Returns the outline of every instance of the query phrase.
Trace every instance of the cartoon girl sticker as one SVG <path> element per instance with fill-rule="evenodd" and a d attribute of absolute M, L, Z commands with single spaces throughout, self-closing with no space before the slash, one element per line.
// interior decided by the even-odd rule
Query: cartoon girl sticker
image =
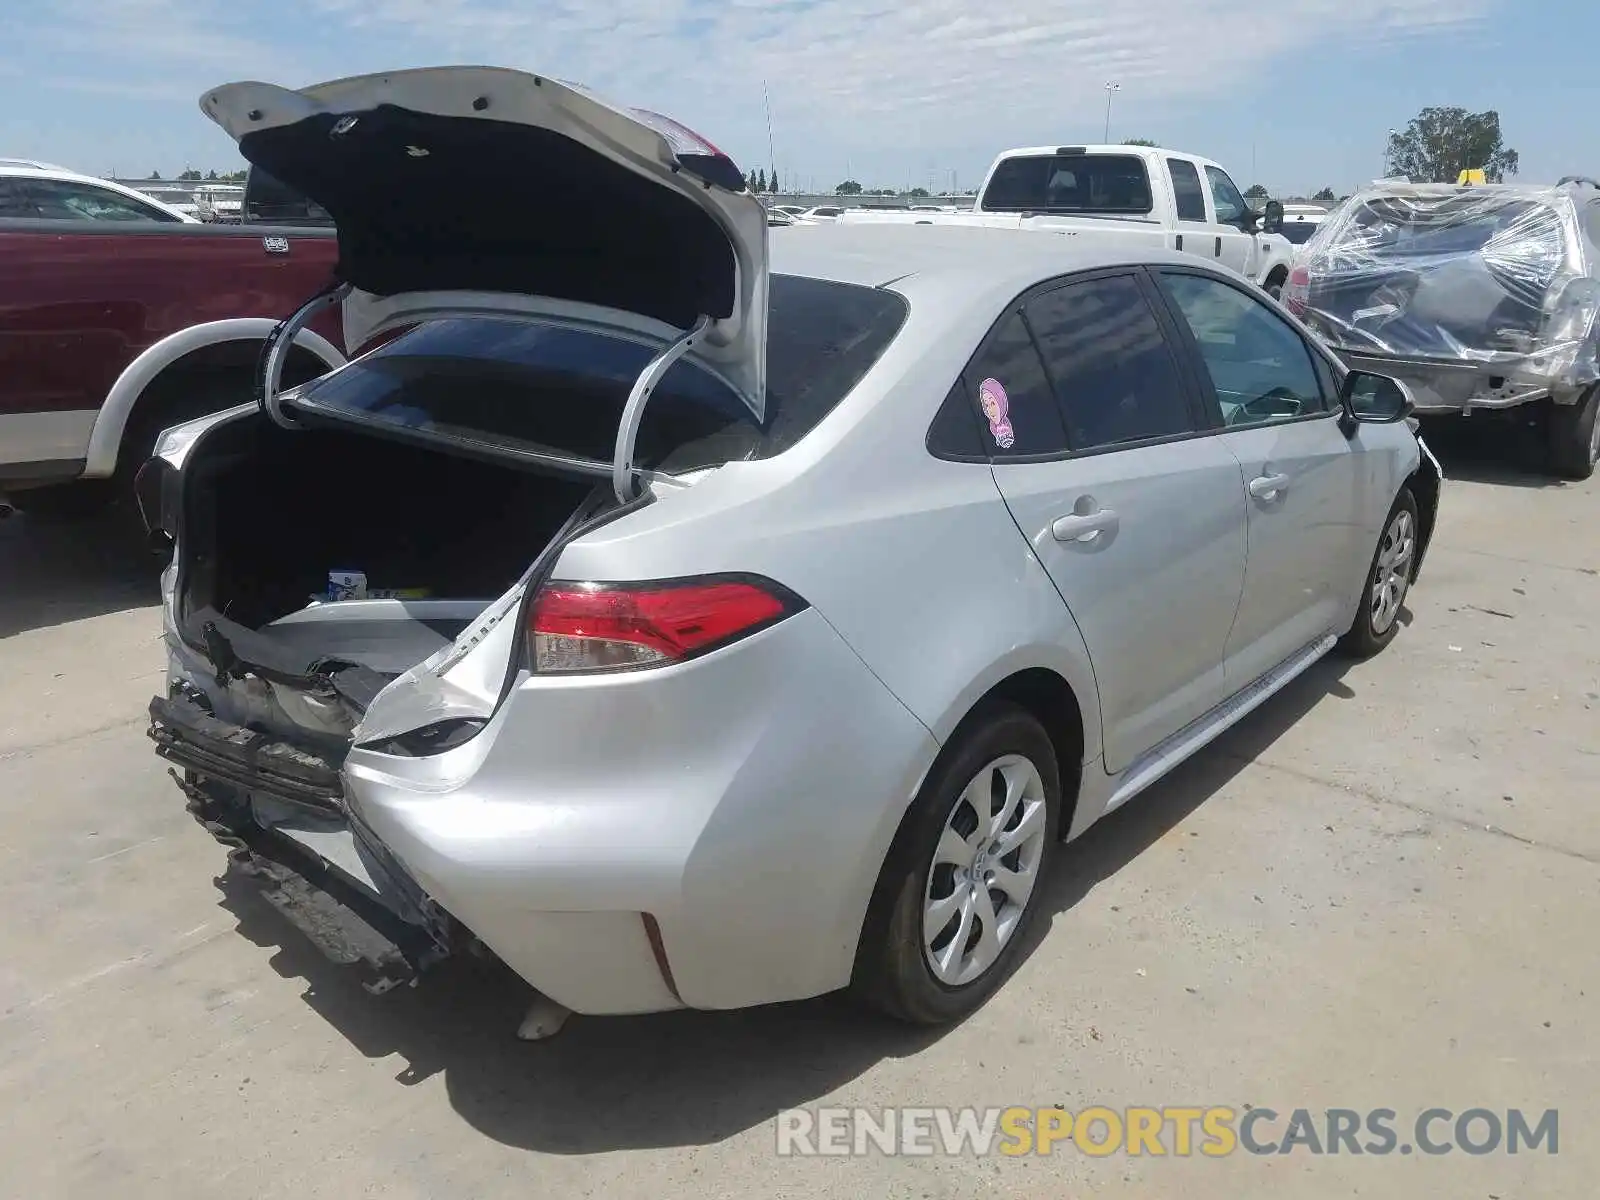
<path fill-rule="evenodd" d="M 1002 385 L 994 378 L 984 378 L 979 387 L 980 405 L 987 419 L 991 435 L 999 448 L 1008 449 L 1014 445 L 1015 439 L 1014 430 L 1009 420 L 1008 397 Z"/>

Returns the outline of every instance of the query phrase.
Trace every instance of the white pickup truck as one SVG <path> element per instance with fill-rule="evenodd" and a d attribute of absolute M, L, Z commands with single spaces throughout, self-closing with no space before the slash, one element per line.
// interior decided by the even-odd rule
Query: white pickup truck
<path fill-rule="evenodd" d="M 971 211 L 955 213 L 845 211 L 837 220 L 847 223 L 895 223 L 968 224 L 1025 229 L 1076 237 L 1111 237 L 1142 245 L 1156 244 L 1223 262 L 1277 296 L 1287 277 L 1296 248 L 1281 235 L 1282 205 L 1270 200 L 1259 213 L 1252 209 L 1225 170 L 1215 162 L 1183 152 L 1141 146 L 1091 145 L 1017 148 L 1002 152 L 990 167 Z"/>

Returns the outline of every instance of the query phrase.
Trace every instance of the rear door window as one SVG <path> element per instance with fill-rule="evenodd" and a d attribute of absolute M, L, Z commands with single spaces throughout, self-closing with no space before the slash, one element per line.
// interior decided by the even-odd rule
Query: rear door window
<path fill-rule="evenodd" d="M 26 193 L 20 181 L 10 178 L 0 177 L 0 218 L 26 218 L 35 219 L 40 216 L 38 208 Z"/>
<path fill-rule="evenodd" d="M 1204 193 L 1197 168 L 1191 161 L 1168 158 L 1167 165 L 1174 187 L 1177 216 L 1179 220 L 1202 222 L 1207 221 Z"/>
<path fill-rule="evenodd" d="M 1068 284 L 1034 298 L 1026 307 L 1028 321 L 1038 340 L 1049 375 L 1066 413 L 1068 438 L 1073 450 L 1089 450 L 1195 432 L 1199 426 L 1171 346 L 1135 275 L 1130 274 L 1096 278 Z"/>
<path fill-rule="evenodd" d="M 607 335 L 505 318 L 463 317 L 432 321 L 406 332 L 337 371 L 288 395 L 288 403 L 311 412 L 352 415 L 415 431 L 610 460 L 623 407 L 632 385 L 656 349 Z M 908 312 L 905 300 L 893 291 L 776 274 L 770 286 L 766 424 L 759 428 L 735 394 L 715 377 L 686 359 L 673 365 L 644 410 L 634 461 L 641 466 L 677 470 L 778 454 L 805 437 L 857 384 L 896 336 Z"/>
<path fill-rule="evenodd" d="M 999 458 L 1064 453 L 1069 448 L 1061 413 L 1029 329 L 1019 314 L 1013 312 L 1001 320 L 970 364 L 965 379 L 966 399 L 980 424 L 980 435 L 985 451 Z"/>
<path fill-rule="evenodd" d="M 1084 212 L 1146 214 L 1153 209 L 1152 193 L 1144 161 L 1140 156 L 1117 154 L 1049 154 L 1007 157 L 995 166 L 980 201 L 983 211 L 1017 212 L 1028 211 L 1061 213 Z"/>

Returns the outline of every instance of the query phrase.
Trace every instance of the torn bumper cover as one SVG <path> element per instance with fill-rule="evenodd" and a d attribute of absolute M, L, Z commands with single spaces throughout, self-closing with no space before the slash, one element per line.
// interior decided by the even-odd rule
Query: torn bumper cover
<path fill-rule="evenodd" d="M 181 695 L 151 700 L 149 734 L 160 756 L 177 766 L 172 775 L 188 799 L 187 810 L 229 851 L 229 864 L 333 962 L 362 970 L 364 986 L 375 994 L 407 982 L 452 953 L 457 928 L 345 805 L 338 761 L 214 717 L 193 698 Z"/>

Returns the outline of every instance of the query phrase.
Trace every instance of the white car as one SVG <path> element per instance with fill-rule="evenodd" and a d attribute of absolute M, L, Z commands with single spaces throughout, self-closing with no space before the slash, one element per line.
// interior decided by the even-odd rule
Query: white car
<path fill-rule="evenodd" d="M 313 940 L 389 985 L 446 955 L 489 951 L 543 993 L 527 1033 L 549 1034 L 565 1009 L 594 1014 L 745 1007 L 846 988 L 909 1022 L 948 1022 L 976 1009 L 1020 959 L 1056 847 L 1146 788 L 1336 647 L 1373 655 L 1394 639 L 1433 525 L 1441 479 L 1408 425 L 1405 389 L 1381 376 L 1348 371 L 1263 292 L 1222 264 L 1188 253 L 969 228 L 769 227 L 735 163 L 683 128 L 517 71 L 459 68 L 394 72 L 295 91 L 249 82 L 209 90 L 202 105 L 256 163 L 338 215 L 341 278 L 287 320 L 264 359 L 260 401 L 167 432 L 139 480 L 143 508 L 175 554 L 162 580 L 168 687 L 151 701 L 151 735 L 198 819 Z M 322 378 L 280 392 L 275 378 L 296 328 L 337 302 L 348 348 L 399 333 Z"/>
<path fill-rule="evenodd" d="M 144 193 L 112 181 L 85 175 L 57 165 L 26 159 L 0 159 L 0 218 L 89 221 L 146 221 L 194 223 L 194 218 Z"/>

